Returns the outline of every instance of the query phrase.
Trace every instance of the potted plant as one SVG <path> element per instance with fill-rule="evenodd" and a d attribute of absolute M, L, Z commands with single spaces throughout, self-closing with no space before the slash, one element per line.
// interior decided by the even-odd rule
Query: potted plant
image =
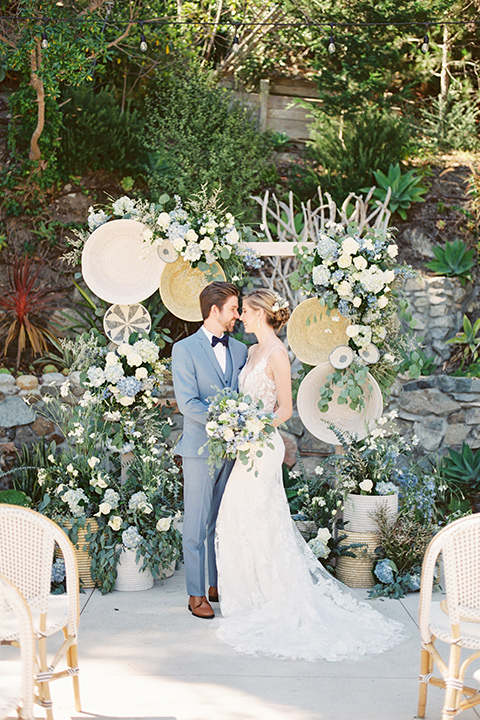
<path fill-rule="evenodd" d="M 397 431 L 392 422 L 397 413 L 393 411 L 377 421 L 376 425 L 366 437 L 362 439 L 332 426 L 332 430 L 338 438 L 343 450 L 342 454 L 336 455 L 333 462 L 333 470 L 336 481 L 336 487 L 344 499 L 344 507 L 343 518 L 349 532 L 375 532 L 376 526 L 373 514 L 379 506 L 384 506 L 389 517 L 394 521 L 398 510 L 398 486 L 396 482 L 396 471 L 402 462 L 406 465 L 412 446 L 416 444 L 415 438 L 410 442 Z"/>

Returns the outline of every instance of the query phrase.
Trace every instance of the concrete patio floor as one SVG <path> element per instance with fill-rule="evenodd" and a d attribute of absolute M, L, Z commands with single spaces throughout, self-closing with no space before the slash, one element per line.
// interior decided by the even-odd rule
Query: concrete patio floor
<path fill-rule="evenodd" d="M 219 621 L 196 620 L 187 610 L 183 568 L 170 578 L 143 592 L 115 592 L 103 596 L 96 590 L 90 590 L 81 595 L 82 614 L 79 637 L 82 713 L 75 712 L 70 679 L 59 680 L 52 687 L 55 720 L 80 719 L 104 720 L 144 718 L 150 720 L 409 720 L 416 717 L 419 662 L 419 637 L 417 625 L 418 593 L 401 600 L 371 601 L 377 609 L 407 625 L 412 635 L 408 641 L 387 653 L 360 661 L 335 663 L 280 660 L 239 654 L 218 640 L 214 631 Z M 430 686 L 426 715 L 428 719 L 440 719 L 444 691 Z M 474 708 L 459 716 L 464 720 L 477 720 L 480 716 Z M 39 719 L 44 712 L 36 705 L 35 714 Z M 363 600 L 367 591 L 355 591 Z"/>

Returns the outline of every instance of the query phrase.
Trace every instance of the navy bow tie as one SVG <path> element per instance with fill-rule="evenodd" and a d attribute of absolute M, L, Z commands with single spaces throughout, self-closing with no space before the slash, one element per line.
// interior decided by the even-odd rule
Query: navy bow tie
<path fill-rule="evenodd" d="M 228 347 L 229 337 L 225 335 L 221 337 L 213 336 L 211 341 L 212 347 L 214 347 L 219 343 L 223 344 L 226 347 Z"/>

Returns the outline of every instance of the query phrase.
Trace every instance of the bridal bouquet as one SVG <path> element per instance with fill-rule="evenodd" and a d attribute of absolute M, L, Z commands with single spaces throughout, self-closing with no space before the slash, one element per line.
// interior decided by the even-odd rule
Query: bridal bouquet
<path fill-rule="evenodd" d="M 250 464 L 252 468 L 255 456 L 261 458 L 263 446 L 273 447 L 269 440 L 269 435 L 274 432 L 273 421 L 274 417 L 273 413 L 264 411 L 262 401 L 254 400 L 248 395 L 225 388 L 216 395 L 208 398 L 209 406 L 206 427 L 208 438 L 207 443 L 199 450 L 199 454 L 207 447 L 209 454 L 209 463 L 211 467 L 220 466 L 224 459 L 240 459 L 243 464 Z"/>

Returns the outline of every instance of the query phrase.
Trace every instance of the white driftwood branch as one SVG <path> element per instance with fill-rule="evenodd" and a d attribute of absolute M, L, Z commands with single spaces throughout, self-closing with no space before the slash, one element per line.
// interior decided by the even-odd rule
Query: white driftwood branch
<path fill-rule="evenodd" d="M 318 188 L 318 205 L 312 210 L 312 199 L 301 203 L 300 211 L 303 216 L 303 226 L 298 233 L 295 227 L 295 211 L 292 191 L 289 195 L 287 203 L 279 200 L 267 190 L 263 197 L 251 196 L 261 206 L 262 228 L 268 242 L 254 243 L 247 243 L 263 257 L 264 265 L 259 272 L 260 279 L 265 286 L 275 290 L 289 299 L 292 308 L 296 306 L 301 299 L 301 294 L 291 290 L 288 280 L 289 276 L 296 268 L 296 261 L 294 249 L 299 244 L 310 249 L 314 246 L 321 232 L 325 231 L 328 223 L 332 222 L 346 227 L 352 223 L 356 224 L 360 232 L 367 228 L 379 228 L 386 231 L 392 214 L 388 209 L 391 193 L 390 187 L 383 202 L 376 200 L 372 204 L 373 186 L 365 196 L 350 193 L 338 209 L 330 194 Z"/>

